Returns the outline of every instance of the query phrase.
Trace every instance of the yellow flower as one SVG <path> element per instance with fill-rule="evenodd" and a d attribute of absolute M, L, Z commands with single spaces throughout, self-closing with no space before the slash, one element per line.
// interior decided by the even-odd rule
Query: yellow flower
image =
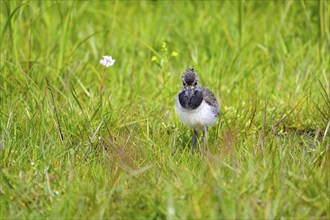
<path fill-rule="evenodd" d="M 151 58 L 151 62 L 152 61 L 154 62 L 158 60 L 156 56 L 152 56 Z"/>
<path fill-rule="evenodd" d="M 179 54 L 175 51 L 173 51 L 171 54 L 171 56 L 175 57 Z"/>
<path fill-rule="evenodd" d="M 162 47 L 162 51 L 167 51 L 167 46 L 166 42 L 163 42 Z"/>
<path fill-rule="evenodd" d="M 162 47 L 162 48 L 166 48 L 166 42 L 163 42 Z"/>

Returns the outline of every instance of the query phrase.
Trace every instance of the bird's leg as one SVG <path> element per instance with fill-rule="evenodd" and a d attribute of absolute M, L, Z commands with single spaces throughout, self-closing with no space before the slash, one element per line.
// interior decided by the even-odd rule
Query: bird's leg
<path fill-rule="evenodd" d="M 202 150 L 204 151 L 205 150 L 205 146 L 207 146 L 207 141 L 208 143 L 207 136 L 207 129 L 206 125 L 203 129 L 202 144 Z M 206 141 L 206 145 L 205 143 Z"/>
<path fill-rule="evenodd" d="M 196 147 L 197 133 L 197 131 L 196 130 L 192 131 L 194 132 L 194 134 L 192 138 L 192 148 L 195 149 Z"/>

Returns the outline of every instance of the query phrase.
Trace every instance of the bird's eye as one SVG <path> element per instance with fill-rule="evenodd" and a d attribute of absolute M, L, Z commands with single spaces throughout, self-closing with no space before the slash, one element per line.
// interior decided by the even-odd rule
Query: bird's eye
<path fill-rule="evenodd" d="M 197 82 L 194 82 L 194 86 L 198 85 L 197 84 Z"/>

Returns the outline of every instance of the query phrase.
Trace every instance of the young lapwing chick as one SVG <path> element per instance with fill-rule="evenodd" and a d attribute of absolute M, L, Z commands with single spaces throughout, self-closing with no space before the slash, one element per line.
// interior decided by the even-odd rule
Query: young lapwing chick
<path fill-rule="evenodd" d="M 181 92 L 177 96 L 176 102 L 175 109 L 179 117 L 183 122 L 184 124 L 193 129 L 194 133 L 192 140 L 192 145 L 194 149 L 197 138 L 197 130 L 203 130 L 202 145 L 204 149 L 207 132 L 208 127 L 214 124 L 220 112 L 219 104 L 216 98 L 212 92 L 207 88 L 202 87 L 198 83 L 198 78 L 197 74 L 193 68 L 188 68 L 182 77 L 182 81 L 183 85 Z"/>

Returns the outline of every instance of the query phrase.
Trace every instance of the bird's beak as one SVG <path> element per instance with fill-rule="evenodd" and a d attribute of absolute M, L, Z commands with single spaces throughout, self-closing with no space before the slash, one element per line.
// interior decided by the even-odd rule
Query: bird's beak
<path fill-rule="evenodd" d="M 186 89 L 185 94 L 188 98 L 192 98 L 190 97 L 192 96 L 194 92 L 192 88 L 190 86 Z"/>

